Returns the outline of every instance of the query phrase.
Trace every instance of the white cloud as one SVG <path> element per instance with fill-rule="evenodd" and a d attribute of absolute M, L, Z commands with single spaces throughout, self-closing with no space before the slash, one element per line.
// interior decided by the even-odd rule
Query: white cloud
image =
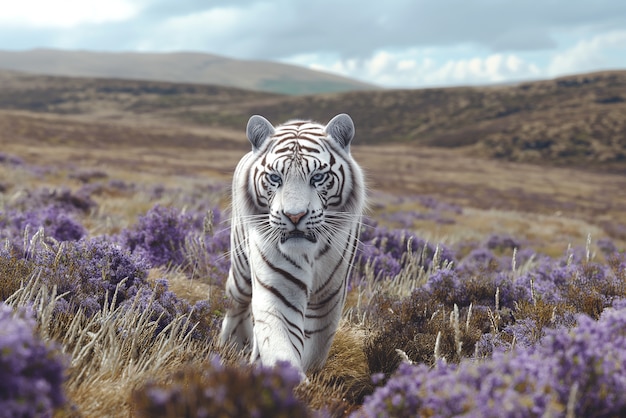
<path fill-rule="evenodd" d="M 127 20 L 137 15 L 140 10 L 131 0 L 109 0 L 105 1 L 93 0 L 65 0 L 61 3 L 57 1 L 25 0 L 20 0 L 9 2 L 1 2 L 0 23 L 5 29 L 14 27 L 66 29 L 84 24 L 94 24 Z"/>
<path fill-rule="evenodd" d="M 551 76 L 557 76 L 567 74 L 598 70 L 614 67 L 624 67 L 624 55 L 626 52 L 626 30 L 619 30 L 597 35 L 589 39 L 580 40 L 576 45 L 553 56 L 547 68 L 547 73 Z M 614 55 L 619 55 L 618 60 Z"/>
<path fill-rule="evenodd" d="M 386 51 L 378 51 L 368 58 L 363 60 L 349 59 L 324 59 L 319 56 L 310 54 L 292 58 L 290 62 L 307 66 L 314 69 L 336 73 L 346 76 L 360 79 L 387 87 L 422 87 L 452 85 L 488 84 L 536 78 L 542 75 L 539 67 L 533 63 L 526 61 L 514 54 L 495 54 L 459 59 L 449 59 L 444 62 L 440 62 L 426 53 L 412 49 L 406 51 L 394 53 Z"/>
<path fill-rule="evenodd" d="M 548 77 L 607 68 L 626 68 L 626 1 L 612 0 L 601 1 L 591 10 L 585 2 L 530 0 L 515 3 L 489 0 L 464 1 L 442 0 L 437 2 L 396 0 L 384 2 L 335 1 L 301 2 L 280 0 L 0 0 L 0 49 L 23 49 L 39 47 L 108 50 L 171 51 L 199 51 L 246 59 L 277 60 L 335 73 L 390 87 L 420 87 L 495 83 Z"/>
<path fill-rule="evenodd" d="M 173 30 L 187 31 L 197 33 L 196 31 L 203 29 L 207 31 L 217 32 L 221 32 L 235 29 L 239 21 L 242 17 L 242 13 L 241 9 L 224 7 L 225 8 L 215 8 L 200 12 L 182 16 L 178 16 L 167 19 L 164 23 L 165 26 Z"/>
<path fill-rule="evenodd" d="M 270 2 L 253 3 L 244 8 L 234 3 L 223 2 L 225 6 L 211 6 L 199 11 L 190 11 L 189 13 L 169 16 L 146 27 L 145 31 L 140 34 L 134 44 L 139 50 L 148 51 L 173 51 L 177 50 L 194 51 L 204 51 L 236 58 L 247 59 L 269 59 L 265 57 L 255 57 L 253 53 L 261 44 L 264 48 L 271 47 L 275 41 L 267 38 L 267 26 L 272 27 L 270 20 L 275 4 Z M 286 11 L 280 16 L 285 19 Z M 281 30 L 279 25 L 276 30 Z"/>
<path fill-rule="evenodd" d="M 206 50 L 219 51 L 236 29 L 242 12 L 235 8 L 224 7 L 210 9 L 192 14 L 170 17 L 149 28 L 136 42 L 136 48 L 143 51 Z"/>

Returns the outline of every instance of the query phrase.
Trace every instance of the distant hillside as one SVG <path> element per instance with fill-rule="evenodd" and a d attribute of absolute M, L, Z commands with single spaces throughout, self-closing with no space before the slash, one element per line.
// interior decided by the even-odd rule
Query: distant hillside
<path fill-rule="evenodd" d="M 509 86 L 411 90 L 384 90 L 312 95 L 294 97 L 216 86 L 104 79 L 46 77 L 13 73 L 0 73 L 0 109 L 24 110 L 112 121 L 140 117 L 147 118 L 157 123 L 167 123 L 209 131 L 232 132 L 231 137 L 241 137 L 250 114 L 262 114 L 276 124 L 294 118 L 309 118 L 324 122 L 339 112 L 351 113 L 357 128 L 357 143 L 375 144 L 396 142 L 458 150 L 468 155 L 512 161 L 571 166 L 626 172 L 626 70 L 573 76 Z"/>
<path fill-rule="evenodd" d="M 473 155 L 512 161 L 587 166 L 602 169 L 616 169 L 626 172 L 626 71 L 614 71 L 570 76 L 551 80 L 525 83 L 511 86 L 408 90 L 387 90 L 287 98 L 260 106 L 252 102 L 245 106 L 239 106 L 223 121 L 236 121 L 233 125 L 241 125 L 250 113 L 261 113 L 276 122 L 296 117 L 307 117 L 323 121 L 340 112 L 350 113 L 355 121 L 359 141 L 371 144 L 390 142 L 412 142 L 419 145 L 462 149 Z M 197 121 L 207 117 L 205 112 L 191 109 L 178 115 Z"/>
<path fill-rule="evenodd" d="M 37 49 L 25 51 L 0 51 L 0 69 L 11 70 L 46 75 L 111 78 L 187 83 L 210 84 L 295 95 L 328 92 L 342 92 L 356 90 L 375 89 L 375 86 L 347 78 L 296 66 L 264 61 L 249 61 L 232 59 L 220 56 L 200 53 L 122 53 Z"/>

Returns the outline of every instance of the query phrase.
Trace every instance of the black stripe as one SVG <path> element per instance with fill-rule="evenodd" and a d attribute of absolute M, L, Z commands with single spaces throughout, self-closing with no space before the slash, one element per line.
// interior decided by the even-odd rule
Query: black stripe
<path fill-rule="evenodd" d="M 294 336 L 298 341 L 304 350 L 304 340 L 302 335 L 303 333 L 302 329 L 297 325 L 287 319 L 283 313 L 281 313 L 282 319 L 287 325 L 290 334 Z M 298 352 L 300 359 L 302 356 L 301 351 L 292 343 L 292 345 Z M 298 332 L 294 331 L 293 328 L 295 328 Z"/>
<path fill-rule="evenodd" d="M 267 257 L 257 248 L 262 258 L 265 263 L 273 270 L 278 273 L 305 292 L 308 292 L 307 285 L 287 271 L 278 267 L 271 263 Z"/>
<path fill-rule="evenodd" d="M 320 319 L 324 318 L 330 314 L 336 308 L 340 301 L 340 299 L 337 299 L 333 305 L 323 314 L 311 315 L 307 314 L 306 317 L 308 319 Z M 309 306 L 309 309 L 315 310 L 320 309 L 325 307 L 327 306 L 321 306 L 318 308 L 310 308 Z M 339 291 L 333 295 L 334 298 L 338 293 L 339 295 Z M 340 290 L 344 287 L 341 287 L 337 290 Z"/>
<path fill-rule="evenodd" d="M 311 310 L 318 310 L 324 308 L 328 302 L 330 302 L 333 298 L 339 294 L 344 286 L 344 282 L 341 285 L 326 298 L 323 300 L 316 303 L 310 304 L 309 304 L 307 308 Z M 309 317 L 308 314 L 307 317 Z"/>
<path fill-rule="evenodd" d="M 287 323 L 288 327 L 287 327 L 292 335 L 297 338 L 301 345 L 304 345 L 304 342 L 300 334 L 302 333 L 302 332 L 301 328 L 297 326 L 297 325 L 290 321 L 281 313 L 283 320 Z M 293 327 L 294 328 L 301 333 L 297 333 L 296 331 L 293 331 Z"/>
<path fill-rule="evenodd" d="M 314 330 L 305 330 L 305 337 L 308 338 L 313 334 L 319 333 L 324 331 L 328 329 L 331 325 L 331 323 L 329 323 L 324 326 L 324 327 Z"/>
<path fill-rule="evenodd" d="M 230 297 L 239 305 L 245 305 L 249 304 L 250 300 L 250 297 L 242 298 L 232 292 L 232 287 L 229 287 L 228 291 L 227 292 Z"/>
<path fill-rule="evenodd" d="M 315 290 L 315 294 L 316 294 L 325 289 L 332 279 L 340 266 L 343 265 L 344 260 L 346 251 L 349 247 L 351 243 L 351 239 L 348 239 L 347 245 L 344 249 L 341 257 L 333 270 L 326 281 L 320 286 Z"/>
<path fill-rule="evenodd" d="M 303 146 L 301 144 L 300 149 L 301 151 L 305 151 L 309 153 L 313 153 L 320 154 L 321 152 L 321 151 L 315 148 Z"/>
<path fill-rule="evenodd" d="M 330 244 L 326 242 L 326 246 L 319 251 L 315 258 L 316 261 L 326 254 L 331 248 Z"/>
<path fill-rule="evenodd" d="M 294 260 L 282 251 L 280 249 L 276 244 L 275 248 L 281 255 L 287 261 L 292 265 L 297 268 L 301 270 L 302 270 L 302 267 Z M 287 225 L 285 224 L 283 223 L 283 225 Z M 266 261 L 265 259 L 264 257 L 264 261 Z M 269 262 L 267 262 L 268 264 L 269 266 Z M 272 267 L 271 264 L 270 267 Z M 306 259 L 306 254 L 305 257 Z M 302 289 L 305 290 L 307 289 Z"/>
<path fill-rule="evenodd" d="M 324 300 L 308 306 L 309 310 L 310 309 L 314 310 L 321 309 L 316 306 L 322 305 L 328 302 L 340 292 L 342 288 L 345 289 L 346 287 L 345 285 L 350 271 L 350 267 L 352 264 L 354 259 L 355 253 L 354 249 L 356 248 L 354 235 L 351 230 L 340 260 L 333 270 L 326 281 L 319 287 L 315 290 L 315 294 L 322 292 L 330 282 L 334 276 L 338 269 L 343 263 L 346 253 L 350 251 L 350 260 L 348 266 L 348 270 L 346 276 L 342 281 L 340 287 Z"/>
<path fill-rule="evenodd" d="M 239 320 L 236 325 L 233 329 L 230 335 L 231 339 L 233 337 L 243 323 L 245 321 L 250 318 L 250 314 Z"/>
<path fill-rule="evenodd" d="M 282 301 L 285 306 L 302 315 L 302 311 L 290 302 L 285 297 L 285 296 L 281 294 L 279 290 L 272 286 L 262 282 L 259 278 L 255 276 L 257 282 L 264 288 L 269 291 Z"/>
<path fill-rule="evenodd" d="M 243 289 L 238 278 L 238 277 L 242 277 L 242 275 L 235 275 L 235 272 L 233 272 L 233 281 L 238 292 L 242 295 L 248 298 L 252 297 L 252 291 L 250 290 L 249 292 Z M 250 284 L 252 283 L 246 282 L 250 287 Z"/>

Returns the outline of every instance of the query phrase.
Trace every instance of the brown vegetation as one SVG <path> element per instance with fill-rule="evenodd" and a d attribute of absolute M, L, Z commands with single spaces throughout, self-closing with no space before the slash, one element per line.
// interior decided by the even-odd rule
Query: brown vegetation
<path fill-rule="evenodd" d="M 0 76 L 0 152 L 49 170 L 42 174 L 8 164 L 0 164 L 0 199 L 12 199 L 33 185 L 75 188 L 101 178 L 179 189 L 180 195 L 147 196 L 145 190 L 117 190 L 104 185 L 92 193 L 98 208 L 85 223 L 91 234 L 113 233 L 129 225 L 156 203 L 177 203 L 185 193 L 205 193 L 208 200 L 217 198 L 205 189 L 216 184 L 226 190 L 237 160 L 250 148 L 243 131 L 250 113 L 262 113 L 276 123 L 295 116 L 325 120 L 340 112 L 352 113 L 359 133 L 352 151 L 366 171 L 371 190 L 371 215 L 422 208 L 414 196 L 431 196 L 440 201 L 461 205 L 462 211 L 449 214 L 453 222 L 441 223 L 417 218 L 411 227 L 432 243 L 478 240 L 497 232 L 528 240 L 528 245 L 551 255 L 563 254 L 569 243 L 581 246 L 590 233 L 594 239 L 609 235 L 623 250 L 626 238 L 626 180 L 621 173 L 626 167 L 617 152 L 625 147 L 623 102 L 626 73 L 609 73 L 515 86 L 492 88 L 373 92 L 291 98 L 220 87 L 12 75 Z M 436 305 L 411 292 L 423 273 L 391 283 L 348 295 L 348 308 L 368 312 L 367 320 L 346 316 L 334 342 L 326 368 L 311 377 L 312 386 L 298 388 L 298 396 L 314 408 L 325 406 L 337 416 L 348 413 L 372 389 L 371 372 L 391 372 L 404 357 L 431 364 L 439 355 L 453 361 L 469 354 L 478 337 L 492 326 L 496 331 L 510 318 L 462 305 L 452 312 L 449 306 L 458 303 L 451 291 L 442 292 Z M 50 335 L 74 347 L 89 337 L 99 350 L 74 357 L 73 376 L 68 385 L 70 398 L 83 415 L 129 416 L 134 401 L 135 412 L 152 413 L 135 391 L 152 378 L 156 387 L 163 382 L 180 380 L 193 390 L 202 373 L 187 367 L 205 364 L 209 351 L 221 350 L 183 341 L 144 342 L 152 329 L 139 312 L 129 311 L 123 319 L 108 311 L 92 320 L 78 316 L 50 329 Z M 508 134 L 519 129 L 533 141 L 548 134 L 556 145 L 569 149 L 570 134 L 587 122 L 600 142 L 616 148 L 602 160 L 592 140 L 591 153 L 558 154 L 552 146 L 530 151 Z M 201 277 L 192 281 L 178 271 L 151 271 L 155 277 L 166 277 L 174 293 L 193 302 L 209 297 L 219 308 L 222 292 Z M 570 299 L 575 310 L 598 315 L 597 285 L 587 279 L 592 273 L 578 277 Z M 122 340 L 105 332 L 104 319 L 114 328 L 117 320 L 135 324 L 146 349 L 135 359 Z M 512 314 L 543 325 L 549 323 L 559 308 L 539 301 L 518 305 Z M 18 264 L 0 265 L 0 277 L 25 278 L 32 272 Z M 0 281 L 9 292 L 36 293 L 34 288 L 20 290 L 21 283 Z M 494 298 L 494 289 L 483 290 L 478 278 L 472 293 Z M 600 289 L 603 294 L 624 294 L 623 279 L 612 289 Z M 226 207 L 229 195 L 223 190 L 215 203 Z M 587 169 L 601 161 L 610 161 L 603 171 Z M 237 355 L 223 350 L 222 357 L 235 363 Z M 511 152 L 503 154 L 492 151 L 500 145 Z M 111 362 L 90 362 L 95 354 Z M 499 158 L 543 163 L 510 162 Z"/>
<path fill-rule="evenodd" d="M 353 152 L 364 167 L 371 187 L 395 196 L 430 195 L 467 208 L 452 226 L 420 222 L 415 225 L 434 238 L 488 233 L 504 227 L 510 233 L 527 235 L 545 248 L 560 251 L 568 242 L 584 240 L 586 235 L 606 234 L 618 240 L 626 240 L 626 181 L 621 174 L 626 168 L 621 156 L 626 146 L 626 103 L 618 98 L 626 96 L 626 71 L 576 76 L 549 81 L 498 87 L 363 92 L 299 97 L 289 97 L 214 86 L 116 80 L 66 78 L 0 73 L 0 142 L 3 152 L 14 154 L 34 163 L 105 170 L 114 176 L 131 176 L 156 183 L 189 183 L 192 178 L 228 182 L 238 159 L 250 148 L 243 133 L 248 116 L 257 112 L 277 123 L 296 116 L 325 120 L 342 111 L 352 114 L 358 130 Z M 501 159 L 542 163 L 538 165 L 510 163 Z M 547 146 L 535 147 L 543 139 L 550 138 Z M 587 132 L 587 143 L 576 132 Z M 1 182 L 9 188 L 10 179 Z"/>

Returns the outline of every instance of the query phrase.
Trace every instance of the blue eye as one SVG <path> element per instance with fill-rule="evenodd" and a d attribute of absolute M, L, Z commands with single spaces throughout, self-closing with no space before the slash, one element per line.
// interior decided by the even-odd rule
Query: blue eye
<path fill-rule="evenodd" d="M 326 175 L 325 173 L 317 173 L 311 177 L 311 184 L 319 183 L 319 182 L 323 181 Z"/>
<path fill-rule="evenodd" d="M 281 176 L 275 173 L 269 173 L 268 176 L 269 181 L 273 183 L 279 183 L 279 185 L 282 181 Z"/>

